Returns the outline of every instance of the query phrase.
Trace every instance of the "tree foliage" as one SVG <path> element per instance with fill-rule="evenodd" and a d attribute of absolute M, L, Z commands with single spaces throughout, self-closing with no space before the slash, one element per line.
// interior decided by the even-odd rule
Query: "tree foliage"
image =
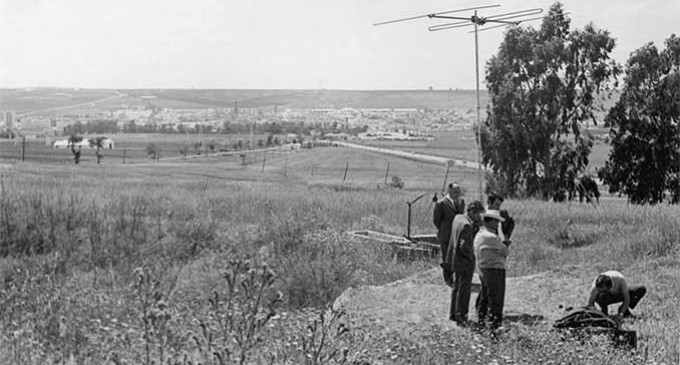
<path fill-rule="evenodd" d="M 98 137 L 92 138 L 88 140 L 89 145 L 96 148 L 95 154 L 97 162 L 97 164 L 100 164 L 100 162 L 103 157 L 101 153 L 101 151 L 104 147 L 104 140 L 106 140 L 106 137 L 100 136 Z"/>
<path fill-rule="evenodd" d="M 625 83 L 620 99 L 610 111 L 605 121 L 606 125 L 610 127 L 611 149 L 608 160 L 598 174 L 609 187 L 610 192 L 627 195 L 631 202 L 640 204 L 649 203 L 654 204 L 663 201 L 669 193 L 672 202 L 676 203 L 680 201 L 680 39 L 672 34 L 665 42 L 666 49 L 660 52 L 653 43 L 647 44 L 632 53 L 627 63 Z"/>
<path fill-rule="evenodd" d="M 585 171 L 593 142 L 591 136 L 583 127 L 583 123 L 590 120 L 595 124 L 599 93 L 607 95 L 621 68 L 609 56 L 616 43 L 605 30 L 600 30 L 590 23 L 583 29 L 570 30 L 570 19 L 566 16 L 561 3 L 554 3 L 539 29 L 515 27 L 507 31 L 498 53 L 487 62 L 486 80 L 490 96 L 488 117 L 481 135 L 483 163 L 491 168 L 496 189 L 508 196 L 519 195 L 551 197 L 554 193 L 565 191 L 569 183 Z"/>
<path fill-rule="evenodd" d="M 69 136 L 69 137 L 67 145 L 68 145 L 71 151 L 74 156 L 74 162 L 75 164 L 79 164 L 81 155 L 81 148 L 80 146 L 76 147 L 76 145 L 80 143 L 83 139 L 83 137 L 78 135 L 73 134 Z"/>

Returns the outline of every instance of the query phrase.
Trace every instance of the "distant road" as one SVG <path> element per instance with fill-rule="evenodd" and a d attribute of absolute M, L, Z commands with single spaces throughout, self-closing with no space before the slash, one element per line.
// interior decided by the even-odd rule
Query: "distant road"
<path fill-rule="evenodd" d="M 97 100 L 71 105 L 56 107 L 45 109 L 35 111 L 25 112 L 17 115 L 17 117 L 20 117 L 39 113 L 55 111 L 87 106 L 94 104 L 108 101 L 123 97 L 128 96 L 128 94 L 118 92 L 117 95 Z"/>
<path fill-rule="evenodd" d="M 413 152 L 409 152 L 391 149 L 368 146 L 345 142 L 336 142 L 332 142 L 343 147 L 362 149 L 405 158 L 428 163 L 454 167 L 454 166 L 478 170 L 479 165 L 478 163 L 459 159 L 449 159 L 439 156 L 430 155 Z"/>
<path fill-rule="evenodd" d="M 410 159 L 435 164 L 441 164 L 445 166 L 454 166 L 478 170 L 479 163 L 457 159 L 447 159 L 443 157 L 403 151 L 383 148 L 368 146 L 345 142 L 332 142 L 343 147 L 363 149 L 381 153 Z M 599 177 L 593 177 L 599 187 L 605 186 Z"/>

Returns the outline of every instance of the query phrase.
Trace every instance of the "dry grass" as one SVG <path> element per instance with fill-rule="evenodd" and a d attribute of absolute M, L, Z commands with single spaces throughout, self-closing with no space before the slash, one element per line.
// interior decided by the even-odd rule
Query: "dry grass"
<path fill-rule="evenodd" d="M 179 364 L 202 359 L 192 335 L 200 334 L 213 290 L 226 290 L 222 274 L 230 260 L 250 258 L 256 265 L 266 261 L 278 275 L 270 290 L 284 293 L 285 305 L 257 335 L 264 339 L 246 353 L 257 363 L 297 363 L 307 362 L 430 363 L 470 363 L 659 364 L 677 363 L 680 315 L 675 303 L 680 287 L 678 250 L 680 213 L 674 206 L 641 207 L 606 198 L 600 207 L 513 200 L 504 203 L 518 221 L 509 266 L 510 277 L 562 270 L 581 282 L 588 282 L 599 270 L 620 269 L 633 281 L 646 284 L 651 289 L 638 310 L 644 317 L 634 325 L 639 334 L 639 349 L 632 353 L 611 350 L 601 342 L 584 343 L 558 337 L 541 328 L 515 326 L 497 344 L 481 334 L 438 326 L 420 327 L 418 337 L 409 338 L 367 318 L 353 315 L 319 317 L 320 310 L 349 287 L 385 284 L 435 266 L 437 260 L 393 261 L 390 247 L 355 242 L 343 234 L 343 230 L 367 228 L 398 235 L 405 234 L 406 202 L 421 193 L 439 189 L 442 182 L 416 178 L 418 167 L 396 164 L 408 190 L 378 189 L 371 176 L 366 183 L 348 185 L 334 179 L 283 176 L 279 171 L 241 170 L 230 163 L 157 164 L 101 169 L 79 166 L 17 165 L 1 169 L 0 246 L 4 253 L 0 263 L 0 316 L 2 323 L 0 363 L 35 364 L 50 363 L 145 363 L 146 344 L 150 346 L 151 359 L 165 358 Z M 146 309 L 164 310 L 153 295 L 157 290 L 170 316 L 168 320 L 146 328 L 134 271 L 144 266 L 156 281 Z M 414 205 L 413 232 L 432 232 L 427 200 Z M 296 163 L 307 167 L 313 156 L 304 155 L 287 165 L 295 172 Z M 357 182 L 372 169 L 368 161 L 355 177 Z M 328 177 L 344 169 L 344 165 L 327 172 Z M 340 322 L 352 330 L 340 331 Z"/>

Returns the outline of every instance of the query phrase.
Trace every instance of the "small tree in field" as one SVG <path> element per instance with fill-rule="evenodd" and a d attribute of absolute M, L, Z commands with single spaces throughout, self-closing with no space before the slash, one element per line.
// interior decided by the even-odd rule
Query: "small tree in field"
<path fill-rule="evenodd" d="M 76 147 L 76 144 L 80 143 L 83 139 L 83 137 L 82 136 L 74 135 L 70 135 L 68 141 L 68 146 L 70 147 L 71 151 L 74 156 L 74 162 L 75 164 L 79 164 L 81 155 L 81 150 L 80 146 Z"/>
<path fill-rule="evenodd" d="M 391 183 L 388 185 L 394 188 L 401 189 L 403 189 L 405 185 L 403 181 L 399 176 L 396 175 L 392 176 Z"/>
<path fill-rule="evenodd" d="M 146 151 L 148 156 L 154 160 L 158 160 L 160 156 L 160 148 L 154 143 L 148 143 L 146 147 Z"/>
<path fill-rule="evenodd" d="M 597 172 L 611 192 L 627 195 L 631 202 L 639 204 L 649 203 L 654 204 L 663 201 L 669 192 L 672 203 L 680 203 L 680 38 L 673 35 L 665 41 L 666 49 L 660 52 L 651 42 L 632 53 L 627 63 L 625 83 L 620 99 L 610 111 L 604 123 L 610 127 L 611 149 L 606 166 Z"/>
<path fill-rule="evenodd" d="M 610 83 L 620 72 L 620 67 L 609 57 L 615 43 L 608 33 L 589 24 L 582 30 L 570 30 L 570 19 L 566 16 L 560 3 L 554 3 L 539 29 L 517 27 L 507 31 L 498 53 L 487 63 L 486 80 L 491 100 L 485 127 L 480 135 L 484 164 L 490 166 L 501 193 L 507 196 L 520 195 L 551 197 L 554 193 L 566 190 L 568 185 L 584 172 L 589 162 L 588 157 L 594 142 L 581 123 L 589 120 L 596 124 L 597 93 L 610 90 Z"/>
<path fill-rule="evenodd" d="M 101 151 L 104 147 L 103 143 L 106 138 L 107 137 L 100 137 L 102 136 L 94 138 L 88 140 L 90 146 L 95 147 L 96 147 L 95 156 L 96 156 L 97 164 L 100 164 L 100 162 L 103 157 L 101 153 Z"/>

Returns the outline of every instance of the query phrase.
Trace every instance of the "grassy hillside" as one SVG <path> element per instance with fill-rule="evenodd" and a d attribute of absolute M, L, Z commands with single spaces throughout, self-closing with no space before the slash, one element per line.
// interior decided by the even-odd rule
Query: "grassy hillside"
<path fill-rule="evenodd" d="M 13 110 L 19 113 L 55 108 L 101 100 L 115 95 L 119 92 L 129 96 L 95 106 L 104 110 L 121 105 L 136 106 L 151 106 L 165 108 L 186 108 L 190 109 L 209 108 L 231 108 L 237 105 L 243 108 L 273 107 L 310 109 L 315 108 L 427 108 L 434 109 L 473 108 L 476 104 L 475 90 L 386 90 L 364 91 L 342 90 L 224 90 L 162 89 L 109 90 L 85 89 L 34 88 L 36 89 L 0 89 L 0 110 Z M 487 99 L 486 92 L 482 91 L 482 104 L 485 105 Z M 76 110 L 88 110 L 89 106 L 83 106 Z"/>
<path fill-rule="evenodd" d="M 446 168 L 362 151 L 327 147 L 289 153 L 250 154 L 244 167 L 239 156 L 209 157 L 123 164 L 106 157 L 102 166 L 86 159 L 81 165 L 8 161 L 0 166 L 0 329 L 0 362 L 17 364 L 126 362 L 146 364 L 155 361 L 218 363 L 213 352 L 238 363 L 240 354 L 257 363 L 302 363 L 317 351 L 329 355 L 346 347 L 348 359 L 372 361 L 382 357 L 392 363 L 449 363 L 453 355 L 447 333 L 435 332 L 420 343 L 382 330 L 368 319 L 352 318 L 337 322 L 317 311 L 349 287 L 384 284 L 438 266 L 438 258 L 398 259 L 388 245 L 354 240 L 343 232 L 354 229 L 370 229 L 399 236 L 406 233 L 407 203 L 422 194 L 426 196 L 412 206 L 412 233 L 433 233 L 431 195 L 441 190 Z M 643 317 L 632 325 L 639 335 L 639 349 L 632 352 L 606 350 L 601 343 L 562 342 L 560 351 L 551 355 L 557 363 L 614 364 L 648 364 L 675 363 L 678 357 L 680 311 L 674 304 L 680 291 L 678 233 L 680 214 L 677 206 L 627 206 L 624 200 L 607 199 L 597 208 L 583 204 L 557 204 L 535 201 L 509 201 L 505 203 L 518 222 L 508 266 L 508 276 L 567 272 L 585 283 L 601 270 L 619 269 L 634 282 L 647 284 L 649 292 L 636 311 Z M 457 348 L 483 348 L 466 359 L 483 362 L 542 364 L 548 346 L 528 339 L 550 339 L 552 335 L 539 328 L 514 326 L 512 337 L 495 344 L 477 335 L 456 335 Z M 474 199 L 476 182 L 474 171 L 450 170 L 448 181 L 460 181 L 467 190 L 466 201 Z M 389 176 L 398 175 L 406 185 L 404 189 L 390 188 L 384 184 L 389 163 Z M 356 331 L 339 332 L 337 324 L 363 321 Z M 320 331 L 328 331 L 325 345 L 319 345 Z M 182 140 L 165 142 L 177 149 Z M 281 291 L 283 302 L 276 301 L 276 291 Z M 264 294 L 258 307 L 257 293 Z"/>
<path fill-rule="evenodd" d="M 184 108 L 191 109 L 214 108 L 231 108 L 237 105 L 244 108 L 273 107 L 310 109 L 311 108 L 391 108 L 468 109 L 473 110 L 476 106 L 476 92 L 472 90 L 321 90 L 266 90 L 246 89 L 242 90 L 216 89 L 134 89 L 128 90 L 43 88 L 32 88 L 28 89 L 0 89 L 0 110 L 15 110 L 18 114 L 92 102 L 112 97 L 122 93 L 128 96 L 90 106 L 82 106 L 74 110 L 80 112 L 107 110 L 124 106 L 137 107 L 151 106 L 163 108 Z M 618 98 L 618 94 L 614 93 L 612 99 L 603 99 L 605 110 L 609 109 Z M 481 90 L 482 111 L 489 100 L 486 90 Z M 67 114 L 73 110 L 64 110 L 57 113 Z"/>

